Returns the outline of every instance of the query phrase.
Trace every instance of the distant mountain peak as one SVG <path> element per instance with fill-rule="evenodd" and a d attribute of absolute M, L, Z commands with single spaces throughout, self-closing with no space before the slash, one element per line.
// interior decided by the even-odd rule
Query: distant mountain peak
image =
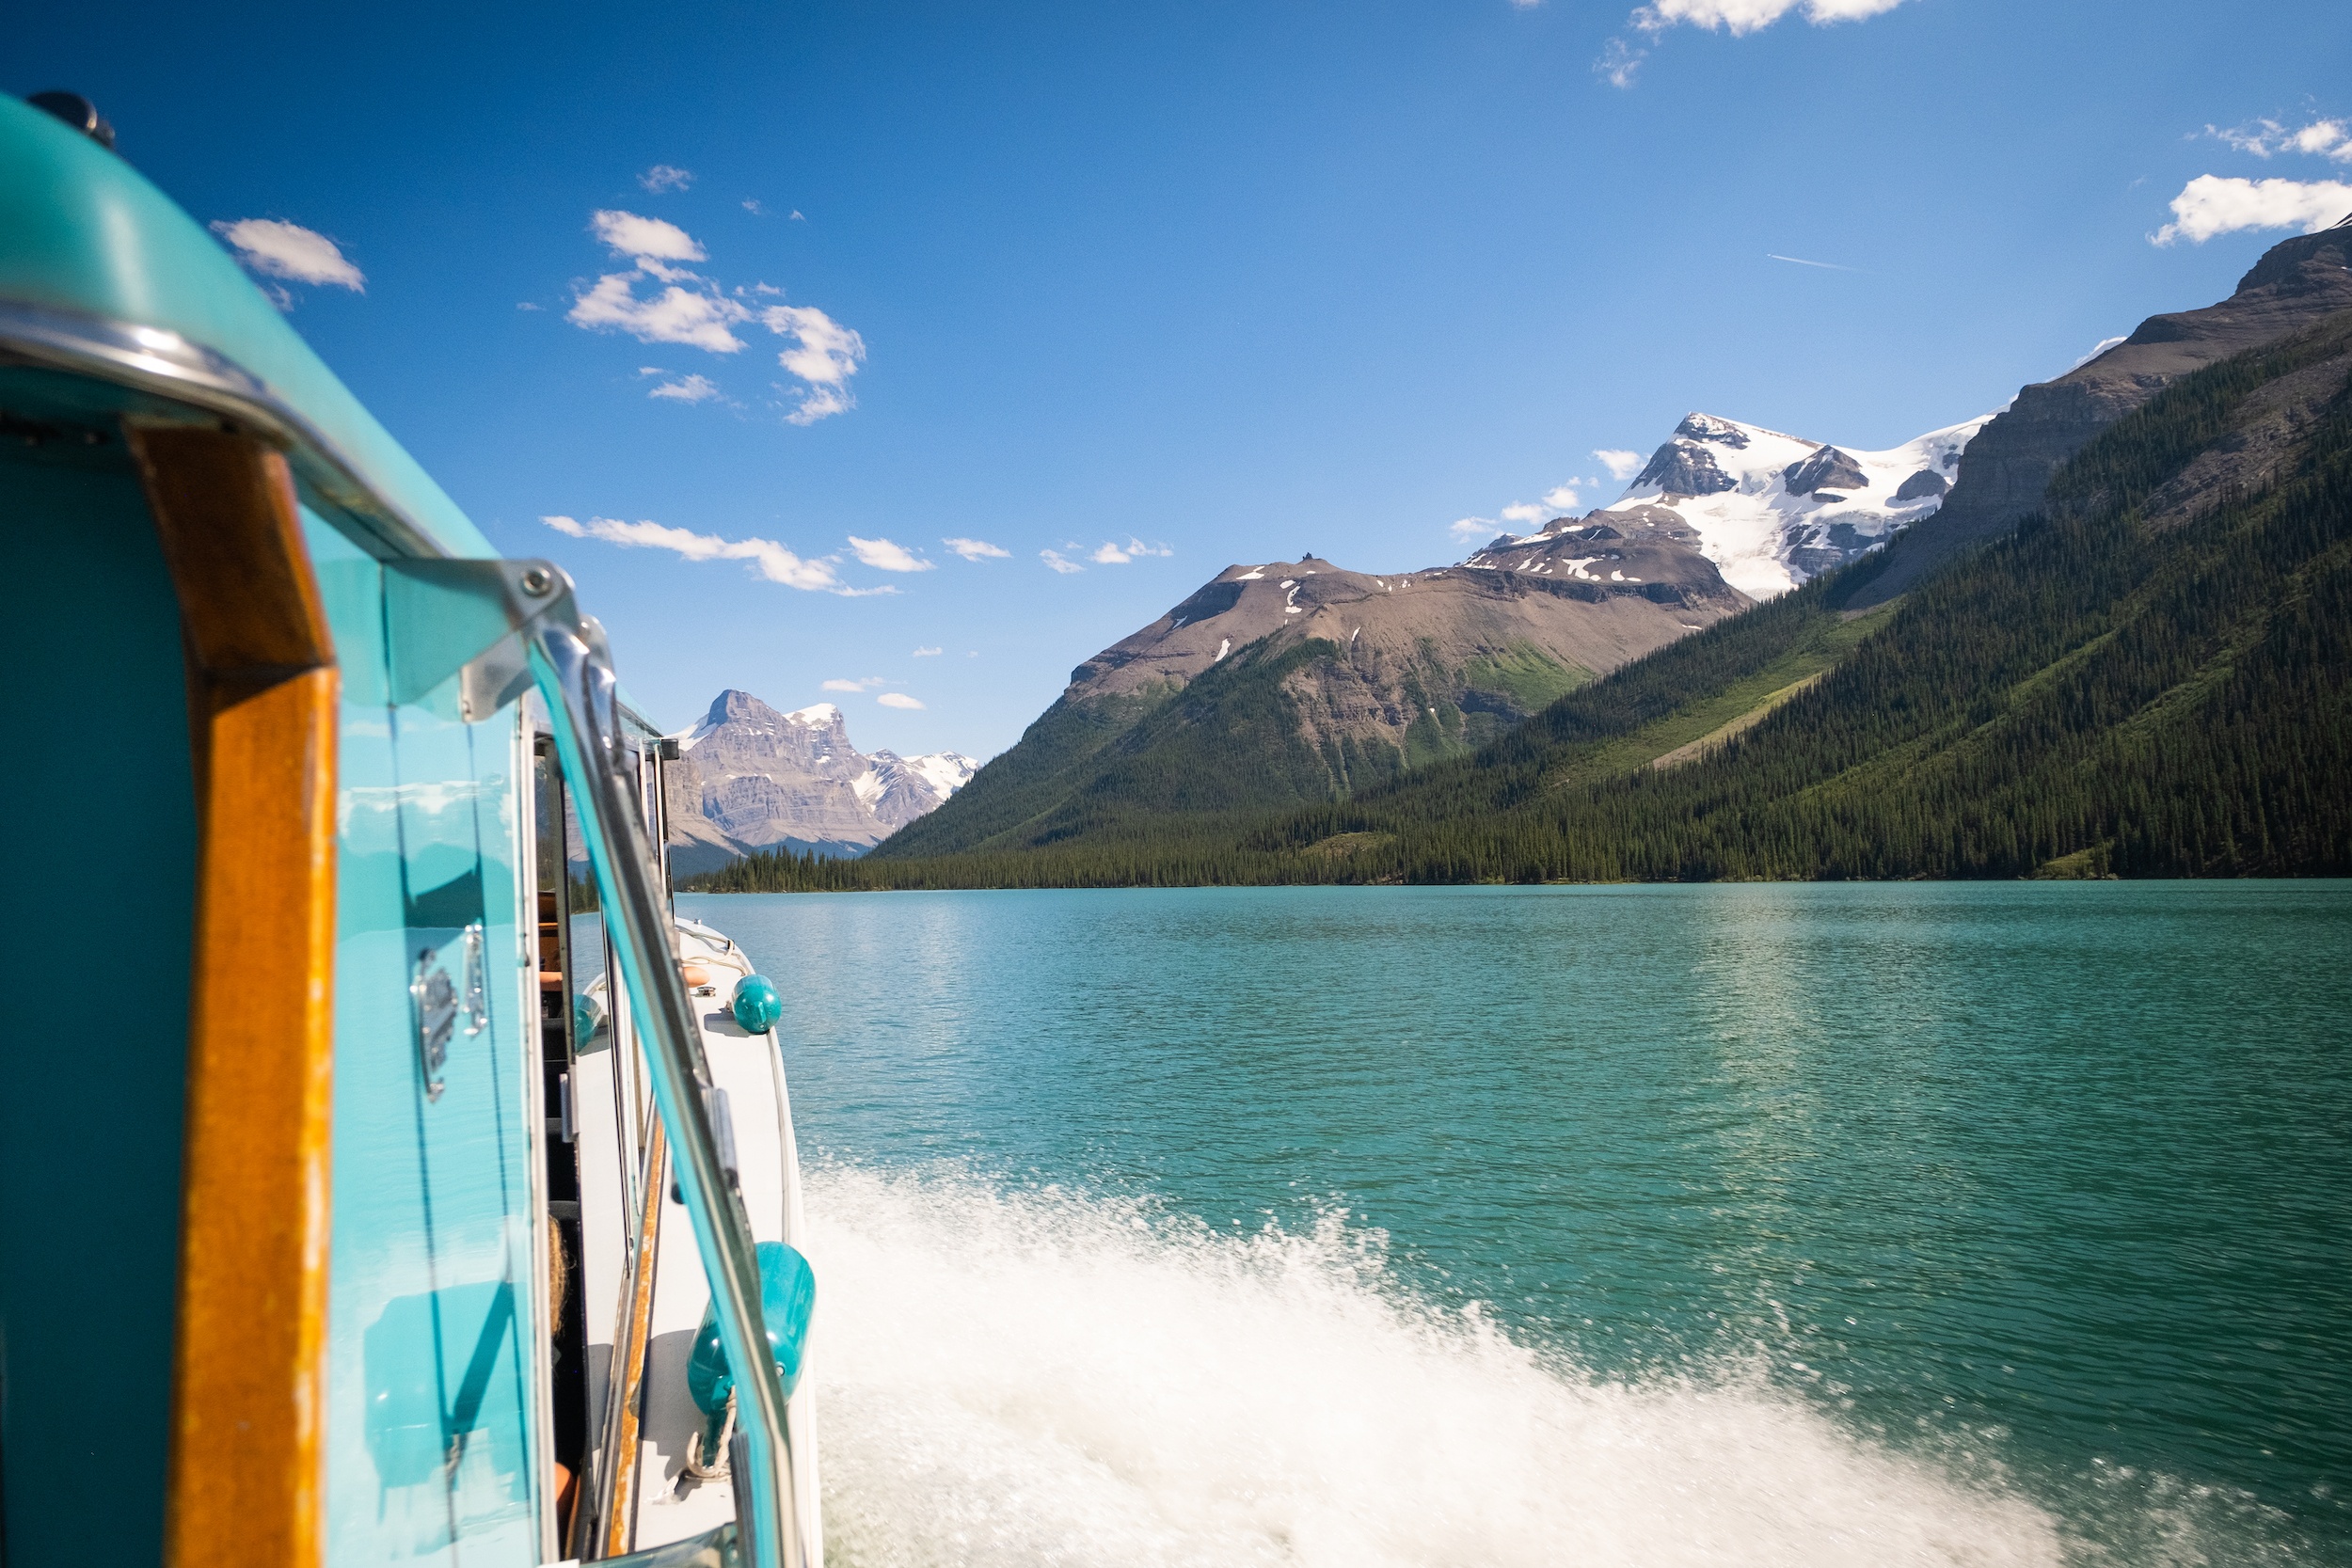
<path fill-rule="evenodd" d="M 720 692 L 699 722 L 676 736 L 682 755 L 671 770 L 669 801 L 674 865 L 686 874 L 714 867 L 748 851 L 782 846 L 855 855 L 936 807 L 969 781 L 978 764 L 952 751 L 906 759 L 887 751 L 866 755 L 851 744 L 844 711 L 829 701 L 785 712 L 739 689 Z"/>

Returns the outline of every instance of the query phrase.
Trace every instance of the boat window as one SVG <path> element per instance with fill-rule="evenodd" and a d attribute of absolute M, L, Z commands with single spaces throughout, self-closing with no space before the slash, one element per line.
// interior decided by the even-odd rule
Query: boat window
<path fill-rule="evenodd" d="M 543 735 L 534 741 L 534 827 L 537 933 L 539 1054 L 547 1113 L 546 1181 L 549 1218 L 550 1273 L 577 1280 L 583 1250 L 574 1084 L 577 1066 L 574 998 L 572 826 L 560 765 L 550 739 Z M 556 1297 L 551 1349 L 552 1449 L 558 1471 L 559 1538 L 568 1538 L 571 1508 L 578 1496 L 586 1455 L 589 1400 L 584 1291 L 572 1287 Z"/>

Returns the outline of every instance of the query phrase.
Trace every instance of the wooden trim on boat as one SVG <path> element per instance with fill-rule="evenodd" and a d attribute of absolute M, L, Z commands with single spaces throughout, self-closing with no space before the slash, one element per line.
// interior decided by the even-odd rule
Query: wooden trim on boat
<path fill-rule="evenodd" d="M 662 1198 L 669 1181 L 665 1130 L 659 1116 L 645 1117 L 648 1127 L 637 1239 L 613 1365 L 615 1374 L 622 1380 L 602 1461 L 610 1479 L 604 1517 L 597 1523 L 603 1537 L 593 1555 L 598 1558 L 619 1557 L 633 1550 L 641 1463 L 644 1386 L 650 1354 L 652 1311 Z"/>
<path fill-rule="evenodd" d="M 194 946 L 165 1561 L 171 1568 L 319 1568 L 324 1560 L 324 1432 L 329 1229 L 336 777 L 340 674 L 285 457 L 250 436 L 215 429 L 130 425 L 126 429 L 177 591 L 189 656 L 191 721 L 200 840 Z"/>

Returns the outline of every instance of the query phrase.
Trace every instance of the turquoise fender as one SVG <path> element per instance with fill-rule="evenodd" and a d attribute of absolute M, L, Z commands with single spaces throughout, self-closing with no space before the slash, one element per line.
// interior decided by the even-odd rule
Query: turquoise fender
<path fill-rule="evenodd" d="M 813 1270 L 800 1251 L 783 1243 L 762 1242 L 755 1248 L 761 1281 L 762 1311 L 767 1334 L 787 1399 L 796 1390 L 803 1370 L 816 1290 Z M 688 1386 L 692 1398 L 705 1415 L 717 1416 L 734 1389 L 713 1307 L 707 1307 L 693 1341 L 688 1368 Z"/>
<path fill-rule="evenodd" d="M 781 1018 L 782 1007 L 780 995 L 771 982 L 762 975 L 751 974 L 740 980 L 734 990 L 731 1006 L 735 1021 L 750 1034 L 768 1034 Z"/>

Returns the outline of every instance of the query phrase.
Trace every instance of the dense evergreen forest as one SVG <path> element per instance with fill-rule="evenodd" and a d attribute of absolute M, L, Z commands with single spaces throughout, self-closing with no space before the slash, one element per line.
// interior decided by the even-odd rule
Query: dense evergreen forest
<path fill-rule="evenodd" d="M 760 854 L 690 884 L 716 891 L 1261 883 L 2352 874 L 2352 315 L 2188 375 L 2093 439 L 2053 481 L 2042 514 L 1877 610 L 1846 609 L 1885 562 L 1877 555 L 1663 649 L 1560 700 L 1473 755 L 1437 763 L 1326 803 L 1151 817 L 1127 810 L 1068 816 L 1044 847 L 997 854 L 907 855 L 902 846 L 858 862 Z"/>

